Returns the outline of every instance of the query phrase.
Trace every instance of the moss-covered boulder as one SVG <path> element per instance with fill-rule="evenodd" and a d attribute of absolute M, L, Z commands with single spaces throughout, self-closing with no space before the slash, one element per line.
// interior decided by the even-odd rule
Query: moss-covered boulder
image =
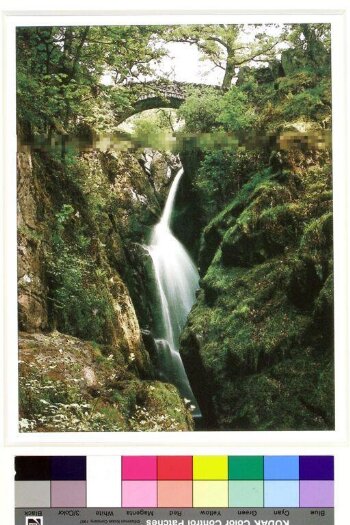
<path fill-rule="evenodd" d="M 210 427 L 225 430 L 283 430 L 332 429 L 334 425 L 333 327 L 331 176 L 329 162 L 316 160 L 306 167 L 293 159 L 293 169 L 275 173 L 271 169 L 255 175 L 219 215 L 205 228 L 201 243 L 201 260 L 206 262 L 202 269 L 201 290 L 182 337 L 181 353 L 195 394 Z"/>
<path fill-rule="evenodd" d="M 140 379 L 134 355 L 124 356 L 112 346 L 87 342 L 58 332 L 29 334 L 22 332 L 19 338 L 19 357 L 20 361 L 19 390 L 20 430 L 24 432 L 85 432 L 150 431 L 185 431 L 193 429 L 193 419 L 174 386 L 150 380 L 144 381 Z"/>

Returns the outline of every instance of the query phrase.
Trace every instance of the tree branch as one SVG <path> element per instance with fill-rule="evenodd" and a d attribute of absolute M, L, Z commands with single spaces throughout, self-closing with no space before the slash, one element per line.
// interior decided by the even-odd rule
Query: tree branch
<path fill-rule="evenodd" d="M 260 57 L 263 55 L 268 55 L 268 54 L 278 43 L 278 41 L 275 42 L 275 43 L 268 48 L 266 49 L 260 50 L 260 51 L 255 53 L 255 54 L 245 58 L 239 62 L 236 62 L 236 66 L 239 66 L 252 60 L 258 59 L 258 57 Z"/>
<path fill-rule="evenodd" d="M 68 81 L 73 79 L 75 75 L 78 62 L 81 56 L 81 54 L 82 48 L 86 40 L 88 34 L 90 30 L 90 26 L 85 27 L 76 51 L 75 56 L 71 70 L 71 71 L 68 77 Z"/>
<path fill-rule="evenodd" d="M 210 60 L 214 63 L 215 67 L 217 67 L 225 71 L 226 69 L 226 67 L 221 64 L 222 63 L 216 61 L 212 56 Z"/>
<path fill-rule="evenodd" d="M 208 40 L 216 42 L 220 44 L 227 50 L 229 49 L 229 48 L 228 44 L 224 42 L 221 38 L 214 36 L 208 36 L 207 39 Z"/>

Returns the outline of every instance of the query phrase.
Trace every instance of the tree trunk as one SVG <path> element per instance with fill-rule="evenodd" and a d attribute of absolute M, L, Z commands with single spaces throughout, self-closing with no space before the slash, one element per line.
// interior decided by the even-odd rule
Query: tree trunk
<path fill-rule="evenodd" d="M 228 56 L 226 64 L 226 68 L 224 77 L 222 85 L 222 89 L 224 90 L 228 90 L 231 86 L 232 85 L 232 81 L 235 75 L 235 63 L 233 59 L 233 57 Z"/>
<path fill-rule="evenodd" d="M 65 162 L 66 152 L 67 139 L 67 135 L 63 133 L 61 136 L 61 160 L 63 163 Z"/>

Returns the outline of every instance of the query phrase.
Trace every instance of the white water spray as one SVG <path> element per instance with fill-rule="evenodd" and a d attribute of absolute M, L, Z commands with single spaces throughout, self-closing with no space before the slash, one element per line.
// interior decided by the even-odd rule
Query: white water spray
<path fill-rule="evenodd" d="M 171 219 L 176 195 L 180 180 L 184 172 L 182 167 L 174 179 L 159 223 L 153 229 L 150 243 L 147 249 L 152 259 L 158 292 L 160 300 L 163 328 L 162 339 L 156 340 L 161 365 L 165 377 L 176 385 L 183 397 L 189 399 L 194 406 L 193 415 L 200 415 L 200 411 L 189 383 L 179 352 L 179 337 L 195 299 L 195 295 L 199 280 L 199 274 L 189 255 L 183 246 L 171 231 Z"/>

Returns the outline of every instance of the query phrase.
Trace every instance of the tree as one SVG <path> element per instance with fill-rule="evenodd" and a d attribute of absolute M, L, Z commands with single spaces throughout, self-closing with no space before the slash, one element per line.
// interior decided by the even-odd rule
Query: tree
<path fill-rule="evenodd" d="M 173 124 L 171 114 L 169 111 L 155 110 L 151 110 L 132 117 L 133 129 L 131 136 L 134 143 L 139 147 L 147 147 L 162 150 L 168 149 L 167 148 L 173 132 Z"/>
<path fill-rule="evenodd" d="M 247 33 L 247 26 L 236 24 L 217 24 L 213 25 L 189 25 L 187 26 L 169 27 L 164 36 L 167 41 L 185 42 L 189 44 L 196 45 L 203 55 L 203 58 L 211 61 L 215 67 L 219 68 L 224 71 L 224 75 L 221 87 L 225 90 L 229 89 L 235 76 L 242 65 L 254 62 L 265 62 L 274 57 L 276 47 L 281 40 L 280 37 L 271 36 L 266 32 L 262 26 L 248 26 L 250 32 L 254 29 L 256 35 Z"/>
<path fill-rule="evenodd" d="M 154 66 L 164 53 L 161 48 L 154 46 L 153 40 L 158 28 L 154 26 L 73 26 L 69 27 L 25 27 L 17 29 L 17 90 L 18 116 L 21 128 L 30 138 L 34 133 L 43 134 L 49 137 L 54 132 L 66 136 L 79 123 L 96 119 L 100 113 L 107 112 L 114 103 L 127 105 L 129 101 L 124 86 L 128 82 L 140 80 L 153 72 Z M 106 85 L 102 78 L 108 73 L 112 85 Z M 109 116 L 113 118 L 113 111 Z"/>
<path fill-rule="evenodd" d="M 294 24 L 286 26 L 286 35 L 287 39 L 292 45 L 294 52 L 298 54 L 301 61 L 310 65 L 316 70 L 326 66 L 330 67 L 331 51 L 331 28 L 330 24 Z"/>
<path fill-rule="evenodd" d="M 202 90 L 199 97 L 198 93 L 194 93 L 188 97 L 179 109 L 179 115 L 186 121 L 186 131 L 193 133 L 209 133 L 215 131 L 220 126 L 220 122 L 218 120 L 218 116 L 221 110 L 221 106 L 222 92 L 218 93 L 207 90 Z"/>

